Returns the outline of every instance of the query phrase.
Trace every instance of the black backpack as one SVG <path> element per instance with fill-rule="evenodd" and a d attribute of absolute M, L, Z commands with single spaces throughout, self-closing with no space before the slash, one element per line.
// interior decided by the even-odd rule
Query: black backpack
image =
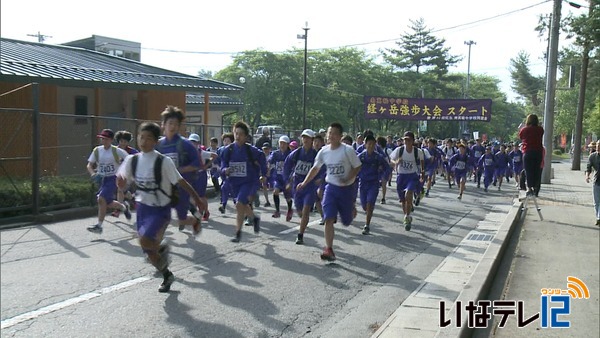
<path fill-rule="evenodd" d="M 145 188 L 137 187 L 138 190 L 148 192 L 152 192 L 156 195 L 158 190 L 159 191 L 169 198 L 170 202 L 169 205 L 174 208 L 179 202 L 179 196 L 178 189 L 176 185 L 171 184 L 170 195 L 161 188 L 162 176 L 162 165 L 165 155 L 158 154 L 154 164 L 154 177 L 156 185 L 156 188 Z M 138 161 L 138 156 L 134 155 L 132 159 L 132 176 L 135 178 Z"/>

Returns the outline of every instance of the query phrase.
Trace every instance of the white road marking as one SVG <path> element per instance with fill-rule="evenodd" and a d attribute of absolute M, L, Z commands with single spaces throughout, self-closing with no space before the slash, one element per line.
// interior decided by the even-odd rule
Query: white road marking
<path fill-rule="evenodd" d="M 34 319 L 55 311 L 60 310 L 73 305 L 87 301 L 105 294 L 120 290 L 146 281 L 150 279 L 149 277 L 141 277 L 127 281 L 88 293 L 57 303 L 32 311 L 10 318 L 1 321 L 1 329 L 5 329 L 13 326 L 28 320 Z"/>

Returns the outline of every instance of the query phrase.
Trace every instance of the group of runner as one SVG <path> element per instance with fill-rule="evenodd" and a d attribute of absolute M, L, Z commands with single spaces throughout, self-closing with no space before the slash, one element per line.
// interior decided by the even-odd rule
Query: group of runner
<path fill-rule="evenodd" d="M 520 173 L 522 155 L 515 144 L 509 153 L 503 144 L 497 150 L 476 140 L 471 144 L 447 140 L 441 144 L 436 139 L 416 140 L 413 132 L 405 132 L 401 139 L 394 141 L 392 137 L 377 137 L 370 129 L 356 136 L 356 141 L 346 134 L 341 124 L 333 123 L 324 131 L 302 130 L 300 143 L 296 149 L 291 149 L 289 136 L 279 137 L 277 150 L 271 151 L 271 142 L 264 142 L 261 149 L 251 144 L 250 128 L 243 121 L 233 125 L 233 132 L 222 134 L 220 148 L 216 138 L 210 139 L 210 147 L 201 146 L 198 134 L 192 134 L 185 138 L 178 132 L 185 115 L 178 107 L 168 106 L 162 114 L 162 127 L 150 122 L 142 124 L 138 132 L 138 147 L 141 152 L 136 154 L 128 144 L 132 133 L 119 132 L 119 147 L 113 146 L 114 133 L 106 128 L 98 136 L 102 142 L 88 158 L 88 171 L 100 184 L 98 195 L 98 223 L 87 230 L 102 234 L 102 226 L 108 206 L 124 213 L 127 219 L 131 219 L 130 204 L 122 198 L 135 189 L 136 221 L 140 244 L 150 261 L 164 276 L 159 292 L 168 292 L 175 278 L 169 269 L 168 246 L 162 238 L 171 219 L 171 208 L 177 211 L 177 224 L 182 232 L 189 224 L 196 236 L 201 230 L 201 220 L 207 221 L 210 215 L 206 198 L 207 181 L 210 177 L 222 200 L 218 211 L 225 213 L 228 200 L 232 199 L 235 205 L 236 227 L 232 242 L 240 242 L 244 224 L 253 226 L 254 233 L 259 233 L 261 218 L 254 211 L 254 203 L 259 203 L 259 191 L 263 191 L 266 207 L 270 206 L 268 195 L 271 190 L 274 204 L 273 218 L 281 218 L 281 195 L 286 203 L 286 221 L 291 221 L 295 212 L 301 220 L 295 244 L 303 245 L 311 211 L 320 212 L 320 223 L 324 225 L 325 245 L 320 259 L 331 261 L 337 259 L 333 250 L 334 224 L 339 221 L 345 226 L 349 226 L 357 215 L 356 200 L 367 216 L 361 233 L 368 236 L 372 226 L 371 221 L 381 187 L 383 205 L 394 169 L 397 173 L 396 189 L 404 215 L 403 224 L 408 232 L 412 225 L 412 212 L 424 197 L 429 195 L 438 175 L 445 176 L 450 189 L 455 182 L 459 188 L 458 199 L 462 198 L 467 179 L 473 179 L 479 187 L 483 175 L 485 192 L 495 180 L 500 191 L 503 179 Z"/>

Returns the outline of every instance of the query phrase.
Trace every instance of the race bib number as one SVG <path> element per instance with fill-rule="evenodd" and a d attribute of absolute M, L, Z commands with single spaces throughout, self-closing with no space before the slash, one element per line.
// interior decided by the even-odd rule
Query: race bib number
<path fill-rule="evenodd" d="M 294 171 L 297 175 L 307 175 L 310 170 L 312 166 L 312 164 L 308 162 L 304 161 L 298 161 L 296 164 Z"/>
<path fill-rule="evenodd" d="M 521 160 L 521 158 L 519 157 L 514 157 L 513 161 L 516 163 L 520 162 Z"/>
<path fill-rule="evenodd" d="M 455 169 L 460 170 L 464 170 L 466 167 L 466 163 L 462 161 L 457 161 L 455 165 Z"/>
<path fill-rule="evenodd" d="M 280 162 L 276 162 L 275 167 L 277 174 L 282 175 L 283 175 L 284 167 L 284 162 L 282 161 L 278 161 Z"/>
<path fill-rule="evenodd" d="M 475 151 L 475 153 L 474 153 L 476 158 L 480 158 L 482 156 L 482 152 L 480 151 Z"/>
<path fill-rule="evenodd" d="M 104 176 L 108 176 L 114 174 L 116 170 L 115 165 L 111 163 L 112 164 L 100 164 L 98 167 L 98 173 Z"/>
<path fill-rule="evenodd" d="M 327 175 L 338 177 L 344 176 L 345 172 L 345 167 L 341 164 L 332 164 L 327 166 Z"/>
<path fill-rule="evenodd" d="M 401 161 L 399 164 L 400 169 L 407 171 L 412 171 L 413 169 L 413 162 L 405 161 Z"/>
<path fill-rule="evenodd" d="M 245 162 L 230 162 L 230 167 L 229 165 L 230 172 L 230 176 L 233 177 L 246 177 L 247 175 L 247 169 L 246 167 L 247 163 Z"/>
<path fill-rule="evenodd" d="M 484 160 L 485 166 L 489 166 L 493 165 L 493 160 L 491 159 L 486 159 Z"/>

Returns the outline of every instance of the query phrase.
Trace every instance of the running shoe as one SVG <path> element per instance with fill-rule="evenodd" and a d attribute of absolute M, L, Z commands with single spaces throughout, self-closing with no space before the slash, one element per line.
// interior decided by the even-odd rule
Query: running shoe
<path fill-rule="evenodd" d="M 498 186 L 498 191 L 501 191 L 501 186 Z"/>
<path fill-rule="evenodd" d="M 382 204 L 386 204 L 386 202 L 385 198 L 382 198 L 381 203 Z"/>
<path fill-rule="evenodd" d="M 295 244 L 301 245 L 304 244 L 303 238 L 303 234 L 298 232 L 297 237 Z"/>
<path fill-rule="evenodd" d="M 362 233 L 363 235 L 367 235 L 370 234 L 370 227 L 367 225 L 366 224 L 363 228 Z"/>
<path fill-rule="evenodd" d="M 99 234 L 102 234 L 103 230 L 103 228 L 97 224 L 95 225 L 87 228 L 88 231 Z"/>
<path fill-rule="evenodd" d="M 461 200 L 462 198 L 462 194 L 459 194 L 457 197 L 457 199 Z"/>
<path fill-rule="evenodd" d="M 404 220 L 405 229 L 406 231 L 410 231 L 411 230 L 411 226 L 412 218 L 411 216 L 405 215 Z"/>
<path fill-rule="evenodd" d="M 259 216 L 255 216 L 253 220 L 254 233 L 257 234 L 260 232 L 260 218 Z"/>
<path fill-rule="evenodd" d="M 281 216 L 279 211 L 277 211 L 271 216 L 274 218 L 279 218 Z"/>
<path fill-rule="evenodd" d="M 241 231 L 237 231 L 234 237 L 229 241 L 236 243 L 240 242 L 241 238 Z"/>
<path fill-rule="evenodd" d="M 193 235 L 195 236 L 199 235 L 202 229 L 201 222 L 201 221 L 198 217 L 197 219 L 196 217 L 195 222 L 192 227 L 193 229 Z"/>
<path fill-rule="evenodd" d="M 291 220 L 293 216 L 293 211 L 292 209 L 288 209 L 286 216 L 286 220 L 287 222 L 291 221 Z"/>
<path fill-rule="evenodd" d="M 120 214 L 120 211 L 118 210 L 114 210 L 111 214 L 111 216 L 118 218 L 119 218 Z"/>
<path fill-rule="evenodd" d="M 331 261 L 335 261 L 336 259 L 335 255 L 332 249 L 333 248 L 324 248 L 324 249 L 320 257 L 321 257 L 322 260 Z"/>
<path fill-rule="evenodd" d="M 415 198 L 414 201 L 415 206 L 419 206 L 421 198 L 421 194 L 419 193 L 417 193 Z"/>
<path fill-rule="evenodd" d="M 179 224 L 179 227 L 178 228 L 180 232 L 184 231 L 185 229 L 185 225 L 183 224 Z"/>
<path fill-rule="evenodd" d="M 425 194 L 425 197 L 429 197 L 429 192 L 428 190 Z"/>
<path fill-rule="evenodd" d="M 270 202 L 267 201 L 264 206 L 265 207 L 271 207 L 271 206 Z"/>
<path fill-rule="evenodd" d="M 322 217 L 320 221 L 319 220 L 319 225 L 324 225 L 325 223 L 324 219 Z"/>
<path fill-rule="evenodd" d="M 126 200 L 124 203 L 125 208 L 124 213 L 124 214 L 127 220 L 131 220 L 132 216 L 131 212 L 130 211 L 130 206 L 128 202 Z"/>
<path fill-rule="evenodd" d="M 486 186 L 484 189 L 484 192 L 488 192 L 488 188 Z"/>
<path fill-rule="evenodd" d="M 251 224 L 250 219 L 247 217 L 246 217 L 244 222 L 244 226 L 250 226 Z"/>
<path fill-rule="evenodd" d="M 206 210 L 203 215 L 202 220 L 202 221 L 207 222 L 210 216 L 210 212 L 207 210 Z"/>
<path fill-rule="evenodd" d="M 221 214 L 225 214 L 225 210 L 224 206 L 220 205 L 218 209 Z"/>
<path fill-rule="evenodd" d="M 161 293 L 165 293 L 170 291 L 170 288 L 175 279 L 173 273 L 169 272 L 169 276 L 165 277 L 163 282 L 160 286 L 158 290 Z"/>

